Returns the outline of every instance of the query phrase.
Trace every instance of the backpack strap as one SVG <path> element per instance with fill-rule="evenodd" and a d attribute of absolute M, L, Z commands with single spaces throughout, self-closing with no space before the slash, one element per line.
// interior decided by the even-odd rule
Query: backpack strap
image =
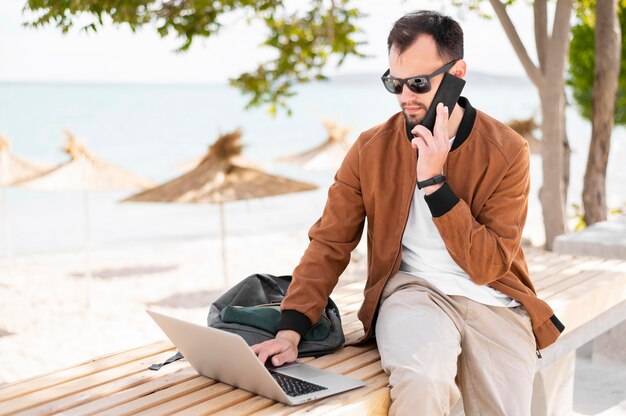
<path fill-rule="evenodd" d="M 177 351 L 175 355 L 172 356 L 167 359 L 162 363 L 158 363 L 152 364 L 149 368 L 150 370 L 157 371 L 163 366 L 179 360 L 183 358 L 184 358 L 181 352 Z"/>

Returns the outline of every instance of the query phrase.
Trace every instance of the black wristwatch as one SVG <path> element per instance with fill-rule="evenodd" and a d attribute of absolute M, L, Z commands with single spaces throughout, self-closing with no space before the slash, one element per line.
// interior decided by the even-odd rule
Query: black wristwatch
<path fill-rule="evenodd" d="M 418 181 L 417 184 L 418 189 L 422 189 L 426 187 L 434 185 L 445 182 L 447 178 L 446 177 L 445 175 L 441 174 L 428 179 L 422 181 Z"/>

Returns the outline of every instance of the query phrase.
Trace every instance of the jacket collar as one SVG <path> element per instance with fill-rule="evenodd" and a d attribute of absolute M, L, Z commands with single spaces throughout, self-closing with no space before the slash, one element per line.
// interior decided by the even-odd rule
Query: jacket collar
<path fill-rule="evenodd" d="M 449 150 L 452 151 L 459 147 L 468 137 L 473 127 L 476 117 L 476 110 L 472 106 L 467 98 L 463 97 L 460 97 L 457 103 L 466 110 L 461 121 L 451 149 Z M 413 136 L 405 120 L 404 122 L 406 134 L 409 141 L 413 140 Z"/>

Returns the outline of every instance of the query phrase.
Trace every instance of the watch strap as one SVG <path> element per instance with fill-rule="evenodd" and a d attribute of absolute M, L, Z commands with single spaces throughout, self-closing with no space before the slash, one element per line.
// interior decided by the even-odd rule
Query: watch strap
<path fill-rule="evenodd" d="M 446 177 L 445 175 L 441 174 L 428 179 L 422 181 L 418 181 L 417 184 L 418 189 L 422 189 L 426 187 L 434 185 L 445 182 L 447 178 Z"/>

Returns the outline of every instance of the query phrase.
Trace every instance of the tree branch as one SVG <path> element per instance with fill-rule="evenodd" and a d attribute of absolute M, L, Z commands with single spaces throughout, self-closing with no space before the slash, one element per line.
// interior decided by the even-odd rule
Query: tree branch
<path fill-rule="evenodd" d="M 543 83 L 543 78 L 540 71 L 529 56 L 516 30 L 507 13 L 503 4 L 498 0 L 489 0 L 508 38 L 519 58 L 529 78 L 537 88 L 541 88 Z"/>
<path fill-rule="evenodd" d="M 573 5 L 573 0 L 558 0 L 557 3 L 551 36 L 548 43 L 547 53 L 551 55 L 557 54 L 560 56 L 563 50 L 565 50 L 563 57 L 563 59 L 558 59 L 555 68 L 556 73 L 561 73 L 563 72 L 570 42 L 571 16 Z"/>
<path fill-rule="evenodd" d="M 533 8 L 534 14 L 534 22 L 535 42 L 539 63 L 539 67 L 543 75 L 544 74 L 546 49 L 548 40 L 547 27 L 548 26 L 547 19 L 547 0 L 535 0 Z"/>

